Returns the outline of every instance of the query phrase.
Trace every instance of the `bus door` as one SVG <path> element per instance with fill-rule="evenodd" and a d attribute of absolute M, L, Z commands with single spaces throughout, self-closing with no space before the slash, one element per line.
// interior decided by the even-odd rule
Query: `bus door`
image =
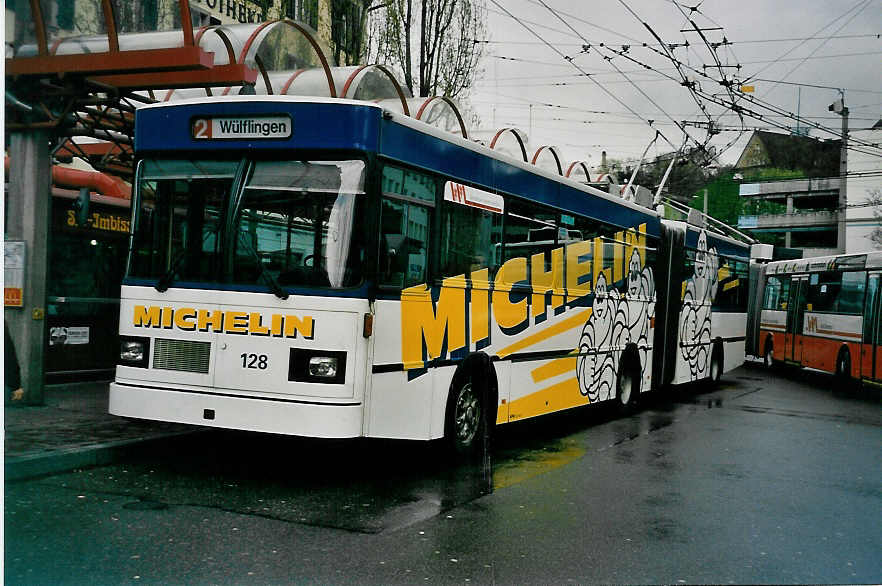
<path fill-rule="evenodd" d="M 792 276 L 789 292 L 789 296 L 787 304 L 787 319 L 785 339 L 785 359 L 801 363 L 803 344 L 803 327 L 808 282 L 808 275 Z"/>
<path fill-rule="evenodd" d="M 882 293 L 880 289 L 882 274 L 878 273 L 870 273 L 868 278 L 863 316 L 863 332 L 861 356 L 861 378 L 882 380 L 882 316 L 880 312 L 882 304 Z"/>

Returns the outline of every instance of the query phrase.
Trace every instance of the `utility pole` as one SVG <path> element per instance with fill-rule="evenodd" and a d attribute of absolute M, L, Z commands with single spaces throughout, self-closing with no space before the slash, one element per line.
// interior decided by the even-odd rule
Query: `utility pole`
<path fill-rule="evenodd" d="M 6 216 L 7 236 L 9 240 L 23 241 L 25 246 L 24 277 L 21 307 L 5 307 L 4 315 L 17 354 L 24 393 L 23 402 L 29 405 L 41 405 L 44 401 L 44 360 L 49 224 L 50 189 L 49 134 L 45 129 L 12 132 L 10 144 L 10 188 L 7 194 L 8 212 Z"/>
<path fill-rule="evenodd" d="M 837 219 L 837 248 L 839 253 L 846 253 L 846 243 L 847 233 L 846 226 L 847 204 L 847 151 L 848 129 L 848 117 L 849 111 L 845 104 L 844 90 L 840 90 L 840 98 L 828 107 L 828 110 L 839 114 L 842 118 L 840 165 L 839 171 L 840 179 L 838 204 L 837 208 L 838 212 Z"/>

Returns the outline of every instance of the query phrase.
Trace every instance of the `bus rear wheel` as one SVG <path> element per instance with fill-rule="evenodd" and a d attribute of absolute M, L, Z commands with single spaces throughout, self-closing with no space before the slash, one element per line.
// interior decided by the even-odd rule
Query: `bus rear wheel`
<path fill-rule="evenodd" d="M 840 352 L 837 358 L 835 372 L 836 382 L 833 387 L 834 392 L 848 391 L 852 388 L 853 381 L 851 377 L 851 372 L 850 355 L 847 349 L 843 348 Z"/>
<path fill-rule="evenodd" d="M 771 369 L 775 366 L 773 355 L 773 346 L 770 340 L 765 344 L 765 350 L 763 356 L 763 364 L 766 369 Z"/>
<path fill-rule="evenodd" d="M 616 406 L 620 413 L 625 414 L 631 413 L 635 410 L 640 389 L 640 374 L 639 361 L 631 355 L 626 354 L 621 361 L 619 372 L 617 378 L 617 387 Z"/>
<path fill-rule="evenodd" d="M 723 357 L 723 348 L 721 343 L 717 342 L 714 346 L 712 354 L 709 372 L 709 377 L 712 384 L 718 384 L 721 378 L 724 366 Z"/>

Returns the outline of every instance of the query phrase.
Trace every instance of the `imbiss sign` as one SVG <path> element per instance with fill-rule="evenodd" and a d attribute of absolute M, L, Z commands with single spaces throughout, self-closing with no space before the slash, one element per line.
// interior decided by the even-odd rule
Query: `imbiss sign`
<path fill-rule="evenodd" d="M 258 23 L 262 22 L 267 18 L 262 8 L 251 2 L 240 0 L 191 0 L 190 5 L 196 5 L 202 9 L 207 9 L 210 13 L 218 18 L 223 22 L 229 24 L 232 22 L 247 23 Z"/>

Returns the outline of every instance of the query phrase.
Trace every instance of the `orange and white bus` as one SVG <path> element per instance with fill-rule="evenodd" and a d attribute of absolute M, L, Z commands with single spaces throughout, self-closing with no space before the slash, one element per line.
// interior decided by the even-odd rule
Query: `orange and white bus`
<path fill-rule="evenodd" d="M 882 276 L 882 252 L 856 255 L 843 255 L 773 262 L 766 265 L 761 285 L 757 348 L 767 366 L 782 362 L 835 374 L 844 380 L 858 380 L 877 383 L 882 382 L 882 318 L 880 314 L 880 280 Z"/>

